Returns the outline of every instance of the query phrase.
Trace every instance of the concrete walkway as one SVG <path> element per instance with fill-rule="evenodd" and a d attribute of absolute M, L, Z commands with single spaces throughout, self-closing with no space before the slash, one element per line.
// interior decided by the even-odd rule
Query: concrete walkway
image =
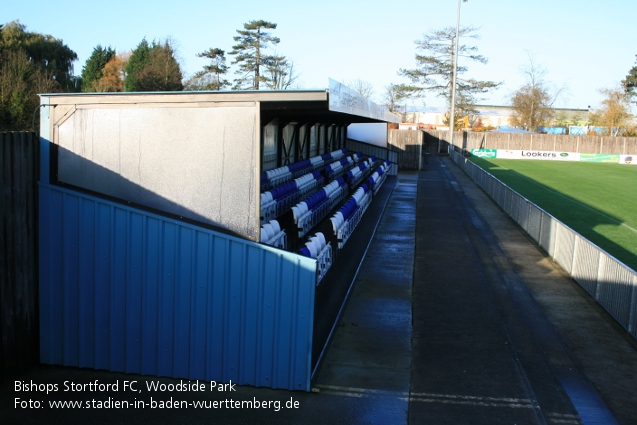
<path fill-rule="evenodd" d="M 452 186 L 458 186 L 453 192 L 466 209 L 470 224 L 465 226 L 486 276 L 491 276 L 492 290 L 498 301 L 498 294 L 505 295 L 502 299 L 512 302 L 513 310 L 502 315 L 502 323 L 510 329 L 513 322 L 509 317 L 516 318 L 528 334 L 521 342 L 515 342 L 518 332 L 510 332 L 514 345 L 519 344 L 515 355 L 523 361 L 527 351 L 521 343 L 531 341 L 549 372 L 573 405 L 581 421 L 586 424 L 633 424 L 637 415 L 637 385 L 637 343 L 540 249 L 479 189 L 448 158 L 440 157 L 430 171 L 437 171 Z M 534 378 L 533 369 L 524 367 L 547 423 L 560 423 L 560 419 L 543 400 L 544 388 L 552 381 Z M 494 269 L 500 277 L 493 279 Z"/>
<path fill-rule="evenodd" d="M 412 338 L 411 321 L 412 289 L 415 245 L 417 174 L 400 176 L 362 264 L 353 290 L 317 380 L 316 387 L 323 396 L 338 396 L 329 404 L 338 406 L 345 423 L 359 424 L 397 424 L 406 423 L 409 405 L 410 373 L 412 360 L 411 343 Z"/>
<path fill-rule="evenodd" d="M 412 384 L 412 405 L 409 418 L 411 423 L 536 424 L 559 423 L 581 423 L 578 413 L 555 374 L 538 340 L 538 334 L 550 327 L 539 308 L 501 250 L 490 228 L 464 193 L 463 186 L 448 167 L 455 167 L 450 162 L 433 158 L 427 173 L 423 173 L 419 183 L 417 241 L 414 282 L 414 326 Z M 419 403 L 414 395 L 425 394 L 426 402 Z M 558 336 L 548 331 L 547 338 L 556 340 Z"/>

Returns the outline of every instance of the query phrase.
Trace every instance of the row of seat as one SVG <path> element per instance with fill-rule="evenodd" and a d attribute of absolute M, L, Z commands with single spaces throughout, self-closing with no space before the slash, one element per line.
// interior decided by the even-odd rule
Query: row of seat
<path fill-rule="evenodd" d="M 390 161 L 386 160 L 370 177 L 368 181 L 375 195 L 382 185 L 386 178 L 388 174 L 388 170 L 390 169 L 391 165 Z"/>
<path fill-rule="evenodd" d="M 270 245 L 283 249 L 287 249 L 287 234 L 281 227 L 277 220 L 272 220 L 262 225 L 260 238 L 261 242 Z"/>
<path fill-rule="evenodd" d="M 359 184 L 364 178 L 368 174 L 367 169 L 373 164 L 371 157 L 366 161 L 360 162 L 360 164 L 346 172 L 348 183 L 352 189 L 358 186 Z"/>
<path fill-rule="evenodd" d="M 345 178 L 339 177 L 308 198 L 292 207 L 293 217 L 295 223 L 298 231 L 298 237 L 303 237 L 322 220 L 344 199 L 347 194 L 354 189 L 363 178 L 369 174 L 368 166 L 372 164 L 371 158 L 346 171 Z M 345 158 L 340 161 L 340 165 L 345 165 L 349 166 L 355 163 L 355 161 L 345 162 Z M 357 161 L 362 161 L 362 154 L 359 153 L 354 155 Z"/>
<path fill-rule="evenodd" d="M 281 215 L 282 212 L 290 208 L 290 206 L 313 191 L 324 183 L 325 178 L 321 172 L 317 170 L 300 177 L 290 182 L 285 183 L 269 191 L 261 193 L 261 223 L 266 222 Z"/>
<path fill-rule="evenodd" d="M 330 171 L 340 173 L 340 177 L 328 183 L 293 206 L 281 218 L 285 224 L 280 226 L 278 221 L 273 219 L 262 226 L 261 241 L 283 249 L 290 249 L 317 260 L 318 274 L 317 285 L 329 270 L 338 253 L 345 245 L 389 173 L 392 164 L 388 161 L 379 162 L 374 156 L 362 161 L 362 155 L 357 154 L 358 165 L 354 165 L 354 160 L 341 159 L 330 164 Z M 324 221 L 333 210 L 342 203 L 340 207 L 329 220 Z M 316 233 L 307 237 L 314 228 Z M 352 196 L 343 203 L 349 193 Z M 328 174 L 327 166 L 322 173 Z M 286 193 L 286 189 L 281 188 L 281 193 Z M 346 166 L 351 167 L 345 172 Z"/>
<path fill-rule="evenodd" d="M 352 196 L 330 219 L 332 223 L 333 230 L 338 242 L 338 248 L 342 249 L 345 244 L 360 221 L 364 213 L 371 202 L 373 193 L 368 183 L 363 183 Z"/>
<path fill-rule="evenodd" d="M 326 246 L 322 245 L 322 238 L 318 239 L 321 249 L 317 248 L 317 240 L 312 236 L 299 251 L 303 255 L 316 258 L 318 271 L 317 286 L 325 275 L 336 258 L 337 252 L 341 250 L 359 223 L 370 204 L 374 195 L 383 184 L 392 164 L 387 160 L 379 165 L 373 173 L 355 190 L 353 194 L 330 219 L 332 235 L 327 239 Z"/>
<path fill-rule="evenodd" d="M 335 179 L 339 176 L 350 170 L 354 165 L 362 160 L 362 153 L 355 153 L 353 155 L 343 158 L 328 165 L 322 171 L 316 170 L 310 173 L 304 175 L 294 180 L 283 184 L 261 194 L 261 222 L 262 224 L 279 216 L 293 205 L 316 191 L 322 185 L 327 181 Z M 333 170 L 340 170 L 336 172 Z"/>
<path fill-rule="evenodd" d="M 288 165 L 269 170 L 261 173 L 261 192 L 266 191 L 299 177 L 320 167 L 329 162 L 340 159 L 347 154 L 348 150 L 343 148 L 333 152 L 320 155 Z"/>
<path fill-rule="evenodd" d="M 293 216 L 294 222 L 298 230 L 298 236 L 303 237 L 325 217 L 335 207 L 344 199 L 348 192 L 348 185 L 343 177 L 338 177 L 336 180 L 326 185 L 320 190 L 303 201 L 292 207 Z"/>
<path fill-rule="evenodd" d="M 317 285 L 321 281 L 331 266 L 333 261 L 333 256 L 332 245 L 326 241 L 325 235 L 321 232 L 317 232 L 314 236 L 310 237 L 303 247 L 300 249 L 300 253 L 305 256 L 317 259 L 318 262 L 317 267 L 318 274 L 317 279 Z"/>
<path fill-rule="evenodd" d="M 325 173 L 328 179 L 332 180 L 338 177 L 343 174 L 348 170 L 354 165 L 360 161 L 362 157 L 362 153 L 355 153 L 354 155 L 345 157 L 340 160 L 328 165 L 325 169 Z"/>

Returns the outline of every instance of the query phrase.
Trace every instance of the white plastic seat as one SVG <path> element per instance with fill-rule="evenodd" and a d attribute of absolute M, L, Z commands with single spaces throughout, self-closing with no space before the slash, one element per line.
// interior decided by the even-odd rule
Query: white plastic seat
<path fill-rule="evenodd" d="M 316 258 L 318 254 L 318 252 L 313 242 L 308 242 L 305 244 L 308 249 L 310 252 L 312 258 Z"/>

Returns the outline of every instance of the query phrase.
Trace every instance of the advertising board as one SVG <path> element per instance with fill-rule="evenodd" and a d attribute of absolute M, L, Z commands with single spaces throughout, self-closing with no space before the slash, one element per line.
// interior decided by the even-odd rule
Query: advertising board
<path fill-rule="evenodd" d="M 569 161 L 580 161 L 580 153 L 568 152 L 542 151 L 534 150 L 497 150 L 497 159 L 523 159 L 546 160 Z"/>
<path fill-rule="evenodd" d="M 598 154 L 580 153 L 580 162 L 594 162 L 615 163 L 619 163 L 619 155 L 615 154 Z"/>
<path fill-rule="evenodd" d="M 496 158 L 497 156 L 497 150 L 495 149 L 472 149 L 471 154 L 473 157 L 486 158 Z"/>

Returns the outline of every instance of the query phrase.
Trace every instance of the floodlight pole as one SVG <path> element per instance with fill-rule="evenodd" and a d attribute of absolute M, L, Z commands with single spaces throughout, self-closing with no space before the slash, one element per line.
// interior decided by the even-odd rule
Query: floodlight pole
<path fill-rule="evenodd" d="M 460 16 L 461 4 L 461 0 L 458 0 L 457 15 L 456 33 L 454 41 L 455 45 L 451 47 L 454 49 L 453 63 L 452 86 L 451 100 L 450 111 L 450 119 L 449 142 L 452 148 L 454 144 L 453 137 L 454 139 L 455 118 L 456 86 L 457 71 L 459 36 Z"/>

